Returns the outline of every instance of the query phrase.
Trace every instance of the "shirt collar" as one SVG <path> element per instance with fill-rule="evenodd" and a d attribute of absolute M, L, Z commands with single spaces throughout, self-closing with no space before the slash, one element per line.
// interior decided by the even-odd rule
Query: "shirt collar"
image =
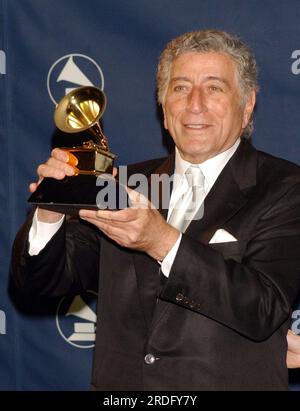
<path fill-rule="evenodd" d="M 205 191 L 208 192 L 211 188 L 215 182 L 221 172 L 240 144 L 240 137 L 230 148 L 223 152 L 199 164 L 193 164 L 194 166 L 196 165 L 200 168 L 204 175 L 205 179 Z M 175 176 L 182 177 L 186 171 L 192 164 L 181 158 L 179 151 L 176 146 L 175 151 Z"/>

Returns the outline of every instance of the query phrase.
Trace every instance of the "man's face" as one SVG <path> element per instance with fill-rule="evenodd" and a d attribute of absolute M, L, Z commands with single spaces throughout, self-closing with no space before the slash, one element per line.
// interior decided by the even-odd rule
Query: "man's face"
<path fill-rule="evenodd" d="M 250 93 L 245 104 L 241 106 L 241 96 L 236 66 L 235 62 L 228 55 L 214 52 L 204 53 L 189 52 L 181 55 L 173 62 L 169 83 L 163 107 L 165 128 L 169 131 L 183 159 L 192 163 L 200 163 L 230 148 L 240 136 L 243 128 L 247 125 L 255 103 L 255 92 Z"/>

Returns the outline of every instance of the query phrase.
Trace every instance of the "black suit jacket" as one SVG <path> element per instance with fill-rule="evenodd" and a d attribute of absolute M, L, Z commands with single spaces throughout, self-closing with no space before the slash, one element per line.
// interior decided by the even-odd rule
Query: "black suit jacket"
<path fill-rule="evenodd" d="M 147 255 L 120 247 L 90 225 L 70 217 L 38 256 L 29 257 L 27 240 L 31 219 L 23 226 L 16 239 L 13 251 L 12 274 L 16 285 L 26 293 L 36 293 L 55 296 L 79 292 L 94 286 L 99 281 L 98 316 L 97 333 L 92 385 L 97 390 L 287 390 L 286 335 L 292 306 L 300 288 L 300 170 L 298 166 L 255 150 L 248 142 L 243 140 L 238 149 L 225 167 L 205 200 L 203 219 L 192 222 L 183 237 L 168 279 L 162 287 L 160 283 L 159 264 Z M 160 173 L 173 173 L 175 157 L 171 156 L 165 160 L 155 160 L 133 166 L 129 172 Z M 232 234 L 239 241 L 209 245 L 210 238 L 220 227 Z"/>

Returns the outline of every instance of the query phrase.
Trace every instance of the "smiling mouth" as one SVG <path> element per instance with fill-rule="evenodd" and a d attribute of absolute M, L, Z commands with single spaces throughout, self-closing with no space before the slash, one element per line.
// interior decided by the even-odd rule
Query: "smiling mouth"
<path fill-rule="evenodd" d="M 212 126 L 208 124 L 196 123 L 188 123 L 183 125 L 185 126 L 183 127 L 193 130 L 201 130 L 205 129 L 209 127 L 210 127 Z"/>

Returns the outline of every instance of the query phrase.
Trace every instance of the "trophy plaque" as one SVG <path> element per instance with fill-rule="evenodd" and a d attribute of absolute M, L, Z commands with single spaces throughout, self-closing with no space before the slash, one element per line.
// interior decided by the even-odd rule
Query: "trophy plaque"
<path fill-rule="evenodd" d="M 58 129 L 66 133 L 76 133 L 87 131 L 92 138 L 84 142 L 81 146 L 65 147 L 60 148 L 73 154 L 78 159 L 77 174 L 73 176 L 66 176 L 62 181 L 51 178 L 44 178 L 35 191 L 27 201 L 42 208 L 67 214 L 76 214 L 81 209 L 92 209 L 107 208 L 112 209 L 125 208 L 119 206 L 119 198 L 121 193 L 127 199 L 126 189 L 118 184 L 112 175 L 113 165 L 116 155 L 110 152 L 107 139 L 103 133 L 99 121 L 106 109 L 106 98 L 104 92 L 98 88 L 88 86 L 75 89 L 63 97 L 56 107 L 54 115 L 54 121 Z M 108 202 L 109 206 L 105 203 L 99 204 L 99 192 L 109 185 L 116 192 L 111 195 L 115 196 L 115 201 Z"/>

